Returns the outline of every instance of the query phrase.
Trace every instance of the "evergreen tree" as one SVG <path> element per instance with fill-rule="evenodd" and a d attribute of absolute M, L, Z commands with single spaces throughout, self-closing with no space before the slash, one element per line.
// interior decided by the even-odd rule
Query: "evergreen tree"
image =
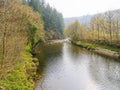
<path fill-rule="evenodd" d="M 57 39 L 62 38 L 63 35 L 64 23 L 62 14 L 57 11 L 56 9 L 52 8 L 49 4 L 45 4 L 45 0 L 27 0 L 27 4 L 32 7 L 33 7 L 34 10 L 39 12 L 40 13 L 41 13 L 43 21 L 44 21 L 44 28 L 46 32 L 46 36 L 47 38 L 45 39 Z"/>

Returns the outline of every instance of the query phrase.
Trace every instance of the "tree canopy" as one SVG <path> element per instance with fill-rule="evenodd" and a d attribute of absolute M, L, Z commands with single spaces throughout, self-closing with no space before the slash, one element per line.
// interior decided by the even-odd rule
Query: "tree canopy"
<path fill-rule="evenodd" d="M 116 10 L 112 11 L 108 11 L 104 13 L 94 15 L 91 20 L 90 23 L 82 24 L 79 23 L 81 22 L 74 22 L 69 25 L 66 29 L 65 31 L 65 35 L 66 35 L 72 39 L 77 40 L 90 42 L 97 43 L 101 43 L 115 46 L 119 47 L 120 45 L 120 38 L 119 40 L 120 36 L 120 20 L 119 18 L 120 14 L 120 10 Z"/>
<path fill-rule="evenodd" d="M 44 22 L 44 28 L 46 32 L 46 39 L 59 39 L 63 37 L 63 35 L 64 23 L 62 14 L 58 12 L 55 8 L 53 8 L 48 4 L 46 4 L 44 0 L 27 0 L 26 3 L 27 4 L 32 7 L 34 8 L 34 10 L 39 12 L 40 14 L 41 12 L 42 19 Z"/>

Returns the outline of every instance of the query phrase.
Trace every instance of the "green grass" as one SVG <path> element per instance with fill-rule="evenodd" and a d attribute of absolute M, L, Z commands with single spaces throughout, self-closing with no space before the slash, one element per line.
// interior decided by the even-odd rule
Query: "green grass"
<path fill-rule="evenodd" d="M 76 41 L 72 43 L 76 43 L 75 44 L 88 49 L 95 49 L 95 46 L 93 44 L 89 43 L 87 43 L 79 41 Z"/>
<path fill-rule="evenodd" d="M 114 46 L 105 45 L 92 43 L 88 43 L 79 41 L 74 41 L 75 44 L 82 46 L 86 48 L 92 48 L 90 49 L 100 48 L 107 49 L 113 51 L 120 52 L 120 48 L 118 48 Z"/>
<path fill-rule="evenodd" d="M 0 90 L 34 90 L 35 86 L 34 84 L 34 80 L 33 79 L 35 78 L 37 66 L 36 65 L 33 61 L 35 58 L 34 59 L 29 51 L 28 53 L 28 49 L 29 49 L 27 45 L 26 49 L 27 47 L 26 51 L 21 54 L 21 58 L 22 56 L 23 58 L 22 62 L 17 65 L 13 70 L 9 72 L 3 77 L 2 78 L 0 81 Z"/>
<path fill-rule="evenodd" d="M 2 89 L 3 90 L 33 90 L 34 86 L 33 81 L 29 79 L 28 81 L 27 76 L 25 70 L 25 66 L 24 68 L 23 64 L 20 65 L 15 68 L 15 69 L 10 72 L 8 72 L 10 73 L 6 75 L 8 76 L 6 76 L 0 81 L 0 85 Z"/>
<path fill-rule="evenodd" d="M 115 47 L 115 46 L 103 45 L 99 44 L 95 44 L 96 47 L 98 47 L 111 50 L 112 51 L 120 52 L 120 48 Z"/>

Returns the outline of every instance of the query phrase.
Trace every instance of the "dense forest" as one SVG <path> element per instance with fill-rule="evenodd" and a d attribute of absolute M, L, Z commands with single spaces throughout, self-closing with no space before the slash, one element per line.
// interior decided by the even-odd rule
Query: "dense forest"
<path fill-rule="evenodd" d="M 44 27 L 46 38 L 47 39 L 58 39 L 63 38 L 63 35 L 64 23 L 62 14 L 58 12 L 57 11 L 56 9 L 51 7 L 49 4 L 45 4 L 45 1 L 43 0 L 39 1 L 41 0 L 26 0 L 28 1 L 24 0 L 24 3 L 32 7 L 33 7 L 34 10 L 40 13 L 41 13 L 42 20 L 44 21 Z"/>
<path fill-rule="evenodd" d="M 71 40 L 75 41 L 79 41 L 91 43 L 96 43 L 100 44 L 113 46 L 116 47 L 120 47 L 120 17 L 119 19 L 120 15 L 120 10 L 118 9 L 119 10 L 109 11 L 108 11 L 104 13 L 97 14 L 92 17 L 90 21 L 90 23 L 83 24 L 78 21 L 73 22 L 66 28 L 65 33 L 66 36 L 71 38 Z"/>
<path fill-rule="evenodd" d="M 48 4 L 45 3 L 44 0 L 40 1 L 41 0 L 0 0 L 0 89 L 5 90 L 33 90 L 34 86 L 34 84 L 33 80 L 35 77 L 36 69 L 36 65 L 33 61 L 37 60 L 37 59 L 32 57 L 32 50 L 35 46 L 37 43 L 44 42 L 49 39 L 59 39 L 63 37 L 63 30 L 64 26 L 62 14 L 58 12 L 57 11 L 57 10 L 53 8 Z"/>

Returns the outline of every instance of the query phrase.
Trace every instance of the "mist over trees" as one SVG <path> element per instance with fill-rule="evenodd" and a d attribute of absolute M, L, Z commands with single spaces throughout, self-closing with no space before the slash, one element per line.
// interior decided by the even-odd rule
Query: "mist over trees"
<path fill-rule="evenodd" d="M 64 22 L 66 27 L 72 22 L 77 20 L 78 21 L 83 24 L 88 23 L 90 23 L 90 21 L 92 17 L 92 15 L 85 15 L 78 17 L 74 17 L 64 18 Z"/>
<path fill-rule="evenodd" d="M 109 11 L 108 11 L 104 13 L 97 14 L 92 17 L 90 21 L 90 23 L 86 24 L 81 24 L 81 23 L 77 21 L 73 22 L 66 28 L 65 33 L 66 36 L 71 38 L 73 40 L 78 40 L 88 42 L 98 43 L 112 45 L 119 47 L 120 47 L 120 10 L 118 9 L 119 10 Z"/>

